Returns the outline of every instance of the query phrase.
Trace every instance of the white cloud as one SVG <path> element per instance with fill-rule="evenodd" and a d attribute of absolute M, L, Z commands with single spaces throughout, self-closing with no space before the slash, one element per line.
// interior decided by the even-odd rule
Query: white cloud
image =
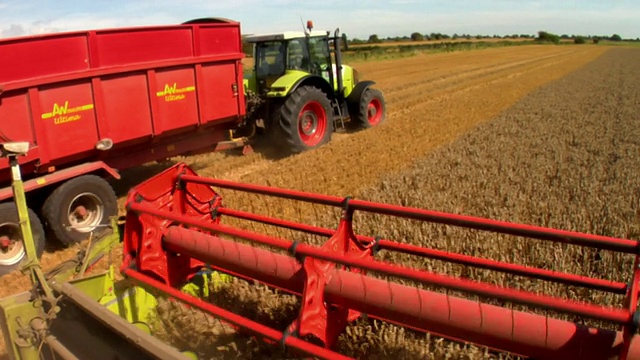
<path fill-rule="evenodd" d="M 263 1 L 251 0 L 222 1 L 172 0 L 107 1 L 99 0 L 84 2 L 73 0 L 58 0 L 54 6 L 47 0 L 35 0 L 27 1 L 9 0 L 0 2 L 0 37 L 59 31 L 80 30 L 114 27 L 159 24 L 176 24 L 190 19 L 202 17 L 227 17 L 241 22 L 243 32 L 263 32 L 280 31 L 301 28 L 300 18 L 313 20 L 317 28 L 331 30 L 338 27 L 350 37 L 365 38 L 374 33 L 382 37 L 408 35 L 414 31 L 498 35 L 517 33 L 531 34 L 543 29 L 557 33 L 604 35 L 615 32 L 624 37 L 640 37 L 640 5 L 630 1 L 593 2 L 589 1 L 561 1 L 541 0 L 516 2 L 504 0 L 484 1 L 461 0 L 457 1 L 379 0 L 352 0 L 348 2 L 329 0 L 310 4 L 301 0 L 272 0 L 267 7 Z"/>
<path fill-rule="evenodd" d="M 22 25 L 18 24 L 10 24 L 8 28 L 0 30 L 0 37 L 15 37 L 24 35 L 27 33 Z"/>

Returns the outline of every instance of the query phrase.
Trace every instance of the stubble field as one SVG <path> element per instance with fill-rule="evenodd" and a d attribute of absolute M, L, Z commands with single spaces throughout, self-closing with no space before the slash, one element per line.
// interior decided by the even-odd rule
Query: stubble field
<path fill-rule="evenodd" d="M 584 46 L 530 46 L 425 56 L 392 61 L 355 64 L 364 78 L 374 79 L 386 95 L 389 120 L 384 126 L 353 134 L 337 134 L 333 142 L 316 151 L 278 160 L 263 152 L 242 157 L 231 154 L 213 154 L 180 159 L 192 165 L 201 175 L 367 199 L 615 236 L 638 237 L 638 142 L 632 136 L 639 133 L 633 117 L 640 109 L 640 94 L 633 84 L 640 79 L 640 73 L 632 66 L 640 57 L 640 51 Z M 568 271 L 619 277 L 629 260 L 606 258 L 592 262 L 589 254 L 568 251 L 561 261 L 551 261 L 552 248 L 524 250 L 517 240 L 464 235 L 434 227 L 424 227 L 372 218 L 357 218 L 359 231 L 429 246 L 539 266 L 556 266 Z M 386 325 L 374 331 L 375 324 L 360 323 L 341 339 L 341 349 L 351 355 L 370 358 L 400 357 L 405 359 L 421 354 L 441 358 L 452 345 L 412 335 Z M 222 288 L 219 302 L 239 305 L 254 316 L 276 327 L 289 322 L 296 309 L 296 299 L 278 302 L 267 292 L 241 285 Z M 317 214 L 316 224 L 336 226 L 325 209 L 294 209 L 286 202 L 257 201 L 239 194 L 227 194 L 226 203 L 307 221 Z M 182 321 L 193 322 L 189 317 L 168 318 L 169 324 L 182 325 L 179 332 L 166 332 L 172 342 L 199 348 L 201 338 L 190 333 Z M 122 194 L 129 185 L 161 169 L 153 165 L 127 173 L 119 187 Z M 14 275 L 0 279 L 0 297 L 27 286 L 24 278 Z M 227 355 L 255 353 L 256 349 L 236 339 L 217 349 Z M 484 358 L 483 351 L 473 347 L 453 351 L 453 358 Z M 44 267 L 50 267 L 73 252 L 69 250 L 44 255 Z M 431 269 L 458 275 L 464 270 L 429 263 Z M 498 283 L 521 286 L 515 278 L 495 279 Z M 412 264 L 413 258 L 388 259 Z M 559 287 L 544 291 L 563 292 Z M 202 335 L 211 337 L 211 328 Z M 473 276 L 486 277 L 482 272 Z"/>

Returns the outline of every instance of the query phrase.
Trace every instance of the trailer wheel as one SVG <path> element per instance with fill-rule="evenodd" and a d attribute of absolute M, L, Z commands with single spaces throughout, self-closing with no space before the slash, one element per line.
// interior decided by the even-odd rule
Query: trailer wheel
<path fill-rule="evenodd" d="M 21 233 L 17 210 L 15 203 L 4 203 L 0 204 L 0 276 L 10 273 L 18 268 L 22 263 L 26 255 L 26 251 Z M 31 226 L 37 257 L 40 258 L 43 253 L 45 245 L 45 233 L 41 222 L 33 210 L 28 209 L 29 218 Z"/>
<path fill-rule="evenodd" d="M 303 86 L 296 90 L 285 102 L 281 108 L 280 113 L 280 125 L 284 138 L 292 153 L 298 153 L 318 147 L 330 141 L 333 131 L 333 115 L 330 101 L 325 94 L 318 88 L 307 86 Z"/>
<path fill-rule="evenodd" d="M 377 89 L 368 88 L 363 94 L 357 107 L 358 108 L 353 109 L 351 114 L 352 120 L 358 128 L 363 129 L 374 127 L 382 123 L 386 120 L 386 105 L 385 100 L 381 91 Z"/>
<path fill-rule="evenodd" d="M 53 234 L 64 246 L 69 246 L 87 239 L 92 231 L 97 230 L 99 226 L 109 225 L 111 217 L 117 215 L 117 198 L 114 191 L 107 181 L 95 175 L 85 175 L 67 181 L 54 190 L 46 200 L 42 208 L 42 213 L 47 230 Z"/>

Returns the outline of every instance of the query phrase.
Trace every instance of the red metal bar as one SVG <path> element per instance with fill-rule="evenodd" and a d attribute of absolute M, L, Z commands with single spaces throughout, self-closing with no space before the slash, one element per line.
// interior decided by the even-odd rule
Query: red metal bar
<path fill-rule="evenodd" d="M 147 205 L 143 205 L 133 202 L 129 204 L 128 210 L 160 217 L 166 219 L 212 231 L 227 234 L 227 235 L 239 237 L 258 242 L 262 244 L 267 245 L 286 250 L 293 244 L 291 241 L 272 237 L 267 235 L 252 233 L 239 229 L 223 225 L 217 225 L 210 223 L 206 223 L 187 215 L 183 215 L 175 213 L 169 213 L 165 211 L 157 209 Z M 247 234 L 251 234 L 251 238 L 247 238 Z"/>
<path fill-rule="evenodd" d="M 507 234 L 583 246 L 636 254 L 640 251 L 640 242 L 630 240 L 548 228 L 493 220 L 484 218 L 453 214 L 394 205 L 382 204 L 359 200 L 351 200 L 347 203 L 351 209 L 438 223 Z M 180 178 L 184 181 L 260 194 L 333 206 L 343 206 L 345 202 L 344 198 L 250 184 L 242 184 L 225 180 L 204 178 L 191 175 L 185 175 Z"/>
<path fill-rule="evenodd" d="M 426 221 L 468 228 L 491 231 L 500 233 L 570 244 L 635 254 L 640 250 L 640 243 L 632 240 L 575 232 L 494 220 L 483 218 L 438 212 L 434 211 L 384 204 L 380 204 L 363 201 L 355 200 L 350 204 L 354 209 Z"/>
<path fill-rule="evenodd" d="M 196 175 L 183 175 L 179 178 L 183 181 L 198 184 L 213 186 L 259 194 L 309 202 L 319 204 L 334 206 L 340 206 L 344 199 L 339 197 L 319 194 L 313 194 L 299 191 L 282 189 L 256 185 L 244 184 L 226 180 L 214 179 L 200 177 Z"/>
<path fill-rule="evenodd" d="M 623 309 L 616 309 L 580 302 L 543 295 L 536 294 L 524 291 L 500 287 L 480 282 L 456 278 L 448 276 L 375 261 L 350 258 L 340 255 L 333 254 L 305 244 L 297 244 L 296 253 L 302 256 L 309 256 L 323 260 L 398 277 L 404 279 L 440 286 L 446 288 L 523 304 L 537 306 L 541 308 L 558 311 L 621 324 L 626 324 L 631 321 L 633 314 Z M 148 206 L 132 203 L 129 208 L 131 210 L 162 217 L 185 224 L 220 233 L 245 239 L 282 249 L 289 250 L 294 243 L 290 241 L 229 227 L 224 225 L 208 224 L 183 215 L 171 214 L 154 209 Z"/>
<path fill-rule="evenodd" d="M 261 338 L 263 337 L 275 343 L 283 343 L 305 354 L 318 357 L 324 359 L 341 359 L 346 360 L 353 359 L 340 354 L 291 336 L 285 338 L 283 333 L 253 321 L 187 294 L 171 287 L 152 278 L 131 269 L 126 268 L 122 270 L 123 275 L 128 277 L 143 285 L 150 287 L 176 299 L 207 312 L 249 332 L 253 335 Z"/>
<path fill-rule="evenodd" d="M 538 279 L 552 281 L 569 285 L 580 286 L 596 290 L 606 291 L 618 294 L 625 294 L 627 290 L 627 284 L 613 281 L 588 277 L 508 263 L 489 259 L 432 249 L 380 239 L 379 244 L 380 249 L 391 250 L 413 255 L 451 262 L 459 264 L 503 272 L 523 276 L 527 276 Z M 335 230 L 303 224 L 227 208 L 219 208 L 218 213 L 225 215 L 290 229 L 327 237 L 334 236 Z M 357 239 L 363 243 L 373 244 L 376 239 L 358 234 Z"/>
<path fill-rule="evenodd" d="M 433 249 L 419 247 L 414 245 L 398 243 L 384 239 L 380 241 L 380 248 L 383 249 L 393 250 L 408 254 L 421 256 L 481 268 L 499 271 L 506 273 L 523 276 L 527 276 L 538 279 L 552 281 L 568 285 L 580 286 L 592 289 L 610 292 L 618 294 L 625 294 L 627 288 L 627 284 L 613 281 L 583 276 L 567 273 L 508 263 L 450 252 Z"/>
<path fill-rule="evenodd" d="M 630 287 L 625 300 L 625 305 L 630 313 L 636 313 L 638 310 L 638 292 L 640 284 L 640 256 L 636 256 L 633 267 L 633 275 L 631 281 L 631 287 Z M 628 360 L 630 353 L 630 340 L 636 333 L 638 329 L 638 323 L 634 322 L 623 326 L 623 336 L 624 342 L 620 352 L 620 360 Z M 630 358 L 634 360 L 634 357 Z"/>
<path fill-rule="evenodd" d="M 452 339 L 466 341 L 518 354 L 548 359 L 564 359 L 568 358 L 595 359 L 608 358 L 616 354 L 622 342 L 622 333 L 590 328 L 569 322 L 486 304 L 419 289 L 340 270 L 334 270 L 325 287 L 325 301 L 361 312 L 377 318 L 423 331 L 432 332 Z M 179 227 L 170 227 L 166 232 L 164 244 L 168 250 L 197 258 L 248 276 L 268 285 L 277 284 L 294 293 L 301 294 L 304 288 L 300 275 L 301 266 L 290 257 Z M 629 358 L 640 358 L 640 341 L 637 335 L 629 340 Z"/>

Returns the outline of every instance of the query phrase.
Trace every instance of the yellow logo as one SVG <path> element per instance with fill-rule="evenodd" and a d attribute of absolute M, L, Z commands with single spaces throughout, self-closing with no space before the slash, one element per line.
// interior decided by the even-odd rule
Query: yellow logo
<path fill-rule="evenodd" d="M 78 106 L 71 108 L 69 106 L 69 101 L 65 101 L 64 105 L 59 105 L 58 103 L 54 103 L 52 111 L 47 113 L 43 113 L 41 116 L 42 119 L 54 118 L 54 124 L 60 124 L 80 120 L 82 115 L 74 114 L 79 112 L 93 109 L 95 105 L 90 104 Z"/>
<path fill-rule="evenodd" d="M 173 101 L 181 100 L 186 98 L 186 95 L 183 93 L 191 92 L 195 91 L 195 86 L 189 86 L 181 88 L 177 88 L 177 83 L 173 83 L 173 85 L 165 84 L 164 89 L 161 91 L 156 92 L 157 97 L 163 97 L 166 102 Z"/>

